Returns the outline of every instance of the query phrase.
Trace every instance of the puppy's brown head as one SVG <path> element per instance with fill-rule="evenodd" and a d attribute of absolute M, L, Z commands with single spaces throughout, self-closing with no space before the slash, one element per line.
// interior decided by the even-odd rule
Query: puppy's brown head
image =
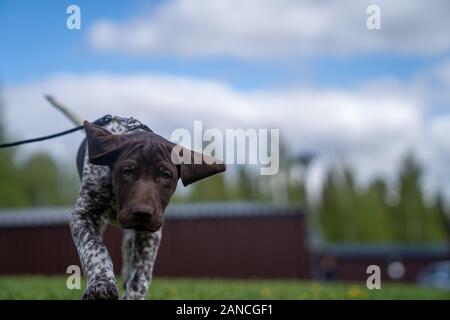
<path fill-rule="evenodd" d="M 152 132 L 140 132 L 129 134 L 114 135 L 107 130 L 85 121 L 84 125 L 87 136 L 89 160 L 92 164 L 110 166 L 112 173 L 112 182 L 117 201 L 118 221 L 124 229 L 144 230 L 153 232 L 161 228 L 164 221 L 164 211 L 176 188 L 179 177 L 185 186 L 214 174 L 225 171 L 225 165 L 217 160 L 183 148 L 184 157 L 188 151 L 190 159 L 202 157 L 202 162 L 174 164 L 171 155 L 173 149 L 176 145 Z"/>

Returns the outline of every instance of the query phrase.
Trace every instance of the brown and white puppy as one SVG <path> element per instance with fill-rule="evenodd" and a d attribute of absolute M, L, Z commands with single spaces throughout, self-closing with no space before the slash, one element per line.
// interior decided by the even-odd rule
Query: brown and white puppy
<path fill-rule="evenodd" d="M 214 174 L 225 171 L 225 165 L 220 161 L 180 147 L 158 135 L 150 131 L 140 131 L 127 132 L 123 123 L 114 120 L 105 127 L 99 127 L 88 122 L 84 123 L 87 139 L 79 149 L 77 164 L 81 179 L 80 193 L 70 223 L 72 235 L 79 254 L 83 269 L 88 279 L 88 285 L 82 299 L 117 299 L 118 296 L 111 259 L 102 241 L 101 232 L 105 221 L 119 226 L 127 230 L 124 235 L 123 252 L 124 267 L 122 273 L 126 286 L 125 299 L 144 299 L 148 289 L 164 222 L 164 212 L 177 186 L 178 178 L 185 186 Z M 171 152 L 176 148 L 177 152 Z"/>

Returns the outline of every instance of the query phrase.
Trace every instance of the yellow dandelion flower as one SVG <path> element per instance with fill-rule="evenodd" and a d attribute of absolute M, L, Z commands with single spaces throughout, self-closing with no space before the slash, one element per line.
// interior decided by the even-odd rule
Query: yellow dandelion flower
<path fill-rule="evenodd" d="M 347 292 L 347 298 L 352 299 L 362 299 L 366 298 L 367 294 L 360 288 L 355 286 L 351 286 Z"/>

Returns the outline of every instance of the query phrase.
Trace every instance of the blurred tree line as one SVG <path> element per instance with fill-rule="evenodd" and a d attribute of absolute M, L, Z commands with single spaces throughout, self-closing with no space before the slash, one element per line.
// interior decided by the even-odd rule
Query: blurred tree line
<path fill-rule="evenodd" d="M 7 148 L 5 149 L 0 149 L 0 207 L 23 207 L 34 206 L 57 205 L 74 204 L 78 187 L 77 182 L 77 178 L 74 170 L 69 170 L 70 173 L 66 173 L 66 170 L 61 170 L 51 156 L 45 153 L 36 153 L 32 155 L 21 164 L 14 160 L 15 152 L 15 148 Z M 0 143 L 7 141 L 3 121 L 1 100 L 0 103 Z"/>
<path fill-rule="evenodd" d="M 398 179 L 398 187 L 392 190 L 388 188 L 384 180 L 374 180 L 364 191 L 356 187 L 351 170 L 347 169 L 342 173 L 331 169 L 326 179 L 322 193 L 322 200 L 317 211 L 319 218 L 319 226 L 326 240 L 334 242 L 343 241 L 363 242 L 380 241 L 391 242 L 395 241 L 412 242 L 441 242 L 448 239 L 448 221 L 442 196 L 438 195 L 426 201 L 420 185 L 422 171 L 419 165 L 412 155 L 408 155 L 404 160 Z"/>

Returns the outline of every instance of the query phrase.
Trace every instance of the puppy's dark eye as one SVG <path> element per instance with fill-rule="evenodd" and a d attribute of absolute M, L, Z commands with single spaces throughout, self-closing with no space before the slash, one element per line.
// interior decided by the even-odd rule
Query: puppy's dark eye
<path fill-rule="evenodd" d="M 122 171 L 122 173 L 124 176 L 128 176 L 128 177 L 133 175 L 133 171 L 132 169 L 127 167 L 128 168 L 124 168 Z"/>
<path fill-rule="evenodd" d="M 161 176 L 165 179 L 169 179 L 173 176 L 171 174 L 168 170 L 161 168 L 163 169 L 160 169 Z"/>

